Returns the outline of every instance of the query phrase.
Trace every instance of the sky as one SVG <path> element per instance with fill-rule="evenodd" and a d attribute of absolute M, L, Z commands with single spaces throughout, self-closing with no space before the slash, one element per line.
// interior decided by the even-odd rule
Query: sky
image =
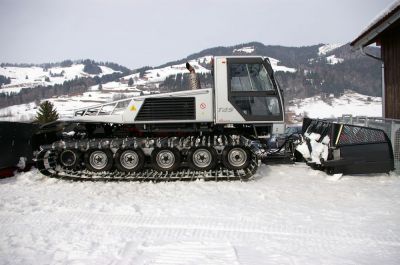
<path fill-rule="evenodd" d="M 347 43 L 354 39 L 370 22 L 377 15 L 394 0 L 20 0 L 0 0 L 0 62 L 21 63 L 34 63 L 57 62 L 66 59 L 82 59 L 89 58 L 98 61 L 110 61 L 132 68 L 137 68 L 148 65 L 155 66 L 171 61 L 183 58 L 193 53 L 216 46 L 230 46 L 257 40 L 267 45 L 304 46 L 322 43 Z"/>

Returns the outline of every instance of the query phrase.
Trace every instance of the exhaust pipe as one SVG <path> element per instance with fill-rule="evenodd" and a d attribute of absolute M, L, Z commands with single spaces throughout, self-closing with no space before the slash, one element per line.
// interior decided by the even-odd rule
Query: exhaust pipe
<path fill-rule="evenodd" d="M 189 77 L 189 86 L 191 90 L 196 90 L 201 88 L 200 86 L 200 82 L 198 76 L 195 72 L 195 70 L 187 61 L 186 66 L 186 67 L 189 71 L 190 72 Z"/>

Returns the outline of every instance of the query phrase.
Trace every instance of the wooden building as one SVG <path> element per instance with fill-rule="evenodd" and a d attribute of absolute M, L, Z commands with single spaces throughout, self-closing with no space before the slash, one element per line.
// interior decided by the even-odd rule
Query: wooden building
<path fill-rule="evenodd" d="M 351 45 L 354 50 L 360 50 L 364 53 L 364 48 L 369 45 L 374 44 L 381 46 L 381 59 L 383 63 L 383 89 L 382 93 L 383 101 L 383 118 L 400 119 L 400 0 L 397 0 L 364 30 L 355 40 L 351 42 Z"/>

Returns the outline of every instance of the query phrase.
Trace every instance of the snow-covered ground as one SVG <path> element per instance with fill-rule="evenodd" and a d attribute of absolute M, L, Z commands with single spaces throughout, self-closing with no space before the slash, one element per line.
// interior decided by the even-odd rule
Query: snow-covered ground
<path fill-rule="evenodd" d="M 303 164 L 291 165 L 262 166 L 254 179 L 248 182 L 218 182 L 130 183 L 109 183 L 71 182 L 52 179 L 42 176 L 35 170 L 20 174 L 13 178 L 0 180 L 0 264 L 9 264 L 206 264 L 400 264 L 400 177 L 393 175 L 344 176 L 338 180 L 318 171 L 314 171 Z"/>
<path fill-rule="evenodd" d="M 353 92 L 348 92 L 337 98 L 329 98 L 322 100 L 320 96 L 312 97 L 304 99 L 299 99 L 289 102 L 289 111 L 293 112 L 297 115 L 306 116 L 313 118 L 329 118 L 340 117 L 344 114 L 350 114 L 354 116 L 381 117 L 382 115 L 382 102 L 380 97 L 372 97 Z"/>

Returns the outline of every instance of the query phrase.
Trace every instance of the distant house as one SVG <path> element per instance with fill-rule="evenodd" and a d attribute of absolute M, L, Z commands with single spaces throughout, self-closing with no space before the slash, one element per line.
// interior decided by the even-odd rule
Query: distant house
<path fill-rule="evenodd" d="M 382 93 L 383 97 L 383 112 L 384 118 L 400 119 L 400 0 L 397 0 L 383 12 L 354 40 L 350 44 L 354 50 L 360 50 L 363 52 L 365 47 L 369 45 L 374 44 L 381 46 L 381 59 L 383 63 L 383 89 Z"/>

